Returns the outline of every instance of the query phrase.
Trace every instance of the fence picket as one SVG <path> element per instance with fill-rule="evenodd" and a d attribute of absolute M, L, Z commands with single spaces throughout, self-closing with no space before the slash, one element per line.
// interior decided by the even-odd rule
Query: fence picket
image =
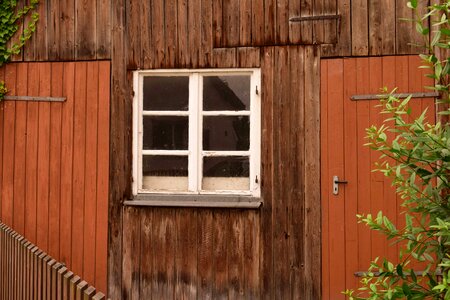
<path fill-rule="evenodd" d="M 6 225 L 0 222 L 0 275 L 0 300 L 28 299 L 33 300 L 47 299 L 56 300 L 70 299 L 75 300 L 102 300 L 106 299 L 105 295 L 100 292 L 96 292 L 96 288 L 90 285 L 72 272 L 63 264 L 58 262 L 18 233 L 13 230 Z"/>

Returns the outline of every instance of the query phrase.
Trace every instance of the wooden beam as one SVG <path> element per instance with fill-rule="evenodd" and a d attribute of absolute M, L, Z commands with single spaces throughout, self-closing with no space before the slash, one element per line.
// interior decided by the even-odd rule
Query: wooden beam
<path fill-rule="evenodd" d="M 28 96 L 5 96 L 4 99 L 6 101 L 32 101 L 51 102 L 64 102 L 66 101 L 66 97 L 48 97 Z"/>
<path fill-rule="evenodd" d="M 412 97 L 410 98 L 435 98 L 439 96 L 439 94 L 435 92 L 423 92 L 419 93 L 403 93 L 393 94 L 391 95 L 397 98 L 406 98 L 410 96 Z M 378 100 L 383 99 L 389 96 L 389 94 L 382 95 L 376 94 L 366 94 L 364 95 L 354 95 L 349 98 L 353 101 L 366 100 Z"/>

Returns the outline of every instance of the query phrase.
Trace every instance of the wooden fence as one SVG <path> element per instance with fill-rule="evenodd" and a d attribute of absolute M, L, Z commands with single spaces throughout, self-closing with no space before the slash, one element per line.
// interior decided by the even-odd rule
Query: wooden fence
<path fill-rule="evenodd" d="M 37 300 L 44 299 L 59 300 L 59 299 L 82 300 L 95 300 L 106 299 L 105 295 L 100 292 L 97 293 L 95 288 L 91 286 L 81 278 L 69 270 L 62 264 L 58 262 L 22 236 L 4 224 L 0 222 L 0 300 L 29 299 Z"/>

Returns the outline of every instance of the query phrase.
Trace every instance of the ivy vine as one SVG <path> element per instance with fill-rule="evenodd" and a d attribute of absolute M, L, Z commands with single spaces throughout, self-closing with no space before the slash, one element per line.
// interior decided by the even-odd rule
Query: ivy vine
<path fill-rule="evenodd" d="M 0 67 L 4 64 L 10 61 L 12 55 L 19 54 L 28 39 L 29 40 L 36 29 L 36 24 L 38 20 L 39 16 L 35 11 L 38 4 L 39 0 L 31 0 L 29 4 L 19 8 L 17 6 L 17 0 L 0 0 Z M 30 21 L 25 25 L 22 33 L 18 39 L 12 41 L 13 38 L 22 26 L 25 17 L 30 14 L 31 13 Z M 2 100 L 8 91 L 3 81 L 0 81 L 0 100 Z"/>

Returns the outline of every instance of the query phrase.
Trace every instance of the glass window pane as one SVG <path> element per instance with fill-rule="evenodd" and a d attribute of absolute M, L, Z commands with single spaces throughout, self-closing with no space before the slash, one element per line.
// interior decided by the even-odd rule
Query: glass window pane
<path fill-rule="evenodd" d="M 203 77 L 203 109 L 206 111 L 229 110 L 229 111 L 246 110 L 250 110 L 250 76 L 246 75 L 241 75 L 239 76 L 207 76 Z"/>
<path fill-rule="evenodd" d="M 250 141 L 249 137 L 250 131 L 250 120 L 248 116 L 205 116 L 203 124 L 203 150 L 241 151 L 245 151 L 249 150 Z"/>
<path fill-rule="evenodd" d="M 143 121 L 143 150 L 188 150 L 188 117 L 178 116 L 144 116 Z"/>
<path fill-rule="evenodd" d="M 143 84 L 144 86 L 143 109 L 147 111 L 188 111 L 189 93 L 189 77 L 185 76 L 173 76 L 169 77 L 157 76 L 148 76 L 144 78 Z"/>
<path fill-rule="evenodd" d="M 249 190 L 250 186 L 249 173 L 249 157 L 204 157 L 202 188 L 204 190 Z"/>
<path fill-rule="evenodd" d="M 144 189 L 150 190 L 173 191 L 188 191 L 188 156 L 158 156 L 144 155 L 142 162 L 142 170 L 143 174 L 142 187 Z"/>

